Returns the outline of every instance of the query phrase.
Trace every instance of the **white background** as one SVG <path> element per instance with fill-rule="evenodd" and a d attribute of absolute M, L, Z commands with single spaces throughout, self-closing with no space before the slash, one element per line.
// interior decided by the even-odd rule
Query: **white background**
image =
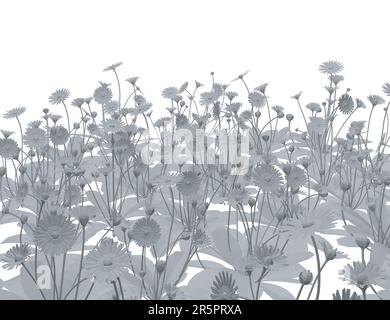
<path fill-rule="evenodd" d="M 390 79 L 389 20 L 390 2 L 377 0 L 364 1 L 318 0 L 221 1 L 201 0 L 127 1 L 111 0 L 46 0 L 14 0 L 0 2 L 0 114 L 11 107 L 25 106 L 29 109 L 24 117 L 25 121 L 38 118 L 42 109 L 48 106 L 48 95 L 58 88 L 70 88 L 73 98 L 91 96 L 98 80 L 113 81 L 110 74 L 102 73 L 103 67 L 122 60 L 125 64 L 118 70 L 121 77 L 141 76 L 139 84 L 148 98 L 155 104 L 155 109 L 166 107 L 159 93 L 167 86 L 178 86 L 186 80 L 209 81 L 209 72 L 214 71 L 218 82 L 226 83 L 248 69 L 247 81 L 254 87 L 264 82 L 270 82 L 269 91 L 273 104 L 281 104 L 292 114 L 298 110 L 290 96 L 304 89 L 303 102 L 322 102 L 326 95 L 322 87 L 328 83 L 318 71 L 318 64 L 328 60 L 340 60 L 345 66 L 346 85 L 352 89 L 351 94 L 364 99 L 369 94 L 381 94 L 381 85 Z M 333 291 L 334 286 L 339 286 L 335 267 L 326 274 L 325 289 Z M 0 120 L 1 128 L 12 128 L 16 123 Z M 378 111 L 374 116 L 378 121 L 382 113 Z M 0 240 L 7 236 L 3 227 Z M 63 108 L 59 106 L 56 112 L 62 114 Z M 362 119 L 362 112 L 355 117 Z"/>

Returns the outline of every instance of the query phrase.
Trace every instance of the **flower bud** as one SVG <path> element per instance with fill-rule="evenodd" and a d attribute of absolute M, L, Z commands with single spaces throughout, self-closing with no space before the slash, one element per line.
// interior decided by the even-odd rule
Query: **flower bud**
<path fill-rule="evenodd" d="M 307 285 L 311 283 L 313 279 L 313 275 L 310 270 L 304 270 L 306 271 L 302 271 L 299 276 L 299 280 L 302 285 Z"/>
<path fill-rule="evenodd" d="M 370 240 L 366 237 L 362 236 L 357 236 L 355 239 L 355 243 L 362 249 L 366 249 L 370 244 Z"/>
<path fill-rule="evenodd" d="M 28 217 L 24 214 L 20 217 L 20 221 L 23 226 L 25 223 L 27 223 L 28 219 Z"/>
<path fill-rule="evenodd" d="M 248 203 L 250 207 L 254 207 L 256 204 L 256 199 L 252 197 L 251 196 L 248 200 Z"/>
<path fill-rule="evenodd" d="M 158 273 L 162 273 L 164 270 L 166 265 L 165 261 L 161 260 L 159 260 L 158 262 L 157 260 L 156 266 L 155 264 L 156 270 Z"/>

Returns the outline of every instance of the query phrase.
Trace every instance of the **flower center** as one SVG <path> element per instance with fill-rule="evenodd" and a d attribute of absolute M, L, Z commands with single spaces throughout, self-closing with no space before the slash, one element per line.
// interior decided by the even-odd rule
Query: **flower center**
<path fill-rule="evenodd" d="M 308 228 L 314 225 L 314 222 L 312 221 L 307 221 L 309 222 L 304 222 L 302 225 L 303 228 Z"/>
<path fill-rule="evenodd" d="M 51 233 L 51 237 L 55 240 L 56 240 L 60 237 L 60 233 L 57 231 L 52 231 Z"/>
<path fill-rule="evenodd" d="M 113 263 L 112 258 L 105 258 L 103 261 L 103 265 L 107 267 L 110 266 L 112 266 Z"/>

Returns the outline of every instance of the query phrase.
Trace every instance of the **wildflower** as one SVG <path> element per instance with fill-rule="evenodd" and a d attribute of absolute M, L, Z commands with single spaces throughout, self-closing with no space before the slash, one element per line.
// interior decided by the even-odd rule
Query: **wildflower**
<path fill-rule="evenodd" d="M 85 103 L 85 99 L 83 98 L 78 98 L 74 99 L 71 103 L 71 105 L 76 107 L 81 108 L 81 106 Z"/>
<path fill-rule="evenodd" d="M 327 205 L 319 205 L 316 209 L 307 211 L 302 209 L 303 210 L 298 209 L 296 216 L 288 220 L 285 226 L 281 227 L 286 231 L 294 237 L 308 238 L 315 234 L 320 233 L 327 233 L 335 226 L 336 222 L 336 216 Z"/>
<path fill-rule="evenodd" d="M 197 228 L 193 234 L 192 239 L 192 241 L 193 245 L 198 249 L 203 249 L 208 247 L 211 245 L 211 241 L 210 239 L 204 230 L 198 229 Z"/>
<path fill-rule="evenodd" d="M 382 87 L 384 93 L 388 96 L 390 96 L 390 83 L 385 83 Z"/>
<path fill-rule="evenodd" d="M 117 68 L 123 64 L 123 62 L 117 62 L 119 63 L 115 63 L 103 69 L 103 71 L 108 71 L 112 70 L 115 71 L 116 69 Z"/>
<path fill-rule="evenodd" d="M 228 98 L 230 101 L 231 103 L 233 99 L 239 95 L 235 92 L 232 92 L 230 91 L 225 93 Z"/>
<path fill-rule="evenodd" d="M 338 290 L 331 296 L 333 296 L 333 300 L 361 300 L 357 293 L 355 292 L 354 291 L 351 295 L 351 290 L 349 289 L 344 289 L 343 288 L 340 295 L 340 291 Z"/>
<path fill-rule="evenodd" d="M 254 255 L 260 265 L 267 269 L 272 269 L 274 270 L 287 265 L 287 261 L 285 256 L 280 249 L 279 250 L 276 246 L 264 244 L 265 245 L 257 246 L 254 250 Z"/>
<path fill-rule="evenodd" d="M 15 140 L 7 138 L 8 139 L 0 139 L 0 156 L 1 156 L 6 159 L 12 159 L 15 155 L 19 153 L 19 148 L 17 143 Z"/>
<path fill-rule="evenodd" d="M 363 291 L 367 289 L 369 286 L 377 284 L 379 280 L 383 279 L 383 274 L 381 268 L 375 264 L 371 262 L 367 263 L 359 262 L 353 262 L 353 265 L 349 264 L 340 272 L 343 276 L 344 280 L 348 281 L 352 284 L 356 286 Z"/>
<path fill-rule="evenodd" d="M 338 103 L 338 108 L 343 114 L 347 115 L 351 114 L 354 108 L 354 102 L 351 96 L 345 93 L 339 98 Z"/>
<path fill-rule="evenodd" d="M 52 93 L 49 98 L 49 102 L 53 105 L 64 103 L 66 99 L 70 96 L 70 91 L 67 89 L 59 89 Z"/>
<path fill-rule="evenodd" d="M 349 132 L 350 134 L 355 135 L 361 135 L 363 129 L 365 124 L 365 121 L 352 121 L 350 125 Z"/>
<path fill-rule="evenodd" d="M 308 103 L 305 107 L 312 112 L 321 112 L 321 107 L 319 103 L 311 102 L 313 103 Z"/>
<path fill-rule="evenodd" d="M 375 107 L 377 105 L 384 104 L 385 102 L 385 101 L 381 96 L 377 95 L 369 95 L 367 98 L 370 102 L 372 105 L 372 107 Z"/>
<path fill-rule="evenodd" d="M 2 261 L 5 263 L 2 268 L 6 269 L 11 270 L 23 264 L 29 257 L 31 253 L 31 249 L 29 245 L 27 244 L 17 244 L 14 246 L 5 253 L 2 259 Z"/>
<path fill-rule="evenodd" d="M 168 87 L 162 91 L 162 96 L 167 99 L 173 100 L 179 93 L 179 92 L 178 88 L 174 87 Z"/>
<path fill-rule="evenodd" d="M 319 71 L 325 74 L 333 75 L 339 73 L 344 69 L 343 64 L 337 61 L 329 61 L 322 63 L 319 67 Z"/>
<path fill-rule="evenodd" d="M 186 196 L 190 196 L 194 194 L 196 194 L 200 187 L 201 180 L 198 173 L 192 171 L 182 172 L 181 179 L 177 182 L 176 186 L 179 191 L 184 195 Z"/>
<path fill-rule="evenodd" d="M 119 120 L 112 119 L 108 119 L 104 121 L 102 125 L 102 129 L 107 133 L 117 133 L 125 130 L 123 123 Z"/>
<path fill-rule="evenodd" d="M 212 92 L 202 92 L 200 96 L 200 104 L 203 106 L 208 106 L 210 105 L 217 100 L 218 97 Z"/>
<path fill-rule="evenodd" d="M 154 122 L 155 127 L 160 128 L 165 126 L 171 122 L 171 118 L 169 117 L 163 117 L 161 118 L 160 118 Z"/>
<path fill-rule="evenodd" d="M 2 129 L 0 130 L 3 135 L 4 139 L 7 139 L 11 137 L 15 132 L 7 130 Z"/>
<path fill-rule="evenodd" d="M 258 92 L 250 92 L 248 96 L 248 100 L 249 102 L 252 106 L 260 108 L 264 106 L 266 102 L 264 95 Z"/>
<path fill-rule="evenodd" d="M 69 138 L 69 134 L 68 130 L 61 125 L 59 126 L 57 126 L 50 128 L 50 138 L 53 144 L 56 145 L 63 145 L 67 142 Z"/>
<path fill-rule="evenodd" d="M 358 98 L 356 98 L 356 108 L 360 108 L 365 109 L 366 107 L 366 106 L 362 100 Z"/>
<path fill-rule="evenodd" d="M 259 91 L 260 92 L 264 95 L 267 87 L 268 85 L 268 83 L 265 83 L 259 86 L 254 89 L 255 91 Z"/>
<path fill-rule="evenodd" d="M 110 88 L 106 85 L 102 85 L 104 86 L 101 86 L 96 89 L 95 88 L 94 94 L 93 96 L 96 102 L 100 104 L 104 104 L 108 102 L 112 99 L 112 92 Z"/>
<path fill-rule="evenodd" d="M 36 148 L 37 149 L 42 148 L 47 142 L 47 140 L 46 131 L 40 128 L 33 127 L 29 127 L 26 131 L 24 138 L 24 143 L 29 147 L 32 149 Z"/>
<path fill-rule="evenodd" d="M 34 231 L 34 240 L 37 245 L 42 249 L 45 254 L 52 256 L 56 255 L 60 255 L 70 250 L 76 239 L 76 229 L 72 223 L 65 216 L 59 215 L 48 215 L 41 219 Z"/>
<path fill-rule="evenodd" d="M 10 119 L 17 118 L 23 114 L 26 110 L 26 108 L 24 107 L 15 107 L 17 108 L 13 108 L 5 112 L 3 116 L 4 119 Z"/>
<path fill-rule="evenodd" d="M 109 282 L 118 280 L 116 278 L 121 278 L 128 273 L 127 269 L 130 263 L 130 257 L 123 245 L 116 242 L 109 238 L 104 238 L 96 248 L 89 252 L 86 257 L 84 266 L 87 273 L 91 276 L 95 276 L 97 281 L 105 281 Z"/>
<path fill-rule="evenodd" d="M 150 247 L 156 244 L 160 238 L 161 234 L 161 229 L 159 225 L 155 220 L 147 218 L 143 218 L 136 221 L 133 226 L 132 233 L 132 237 L 137 244 L 142 247 Z"/>
<path fill-rule="evenodd" d="M 292 166 L 291 170 L 290 170 L 289 174 L 286 175 L 286 179 L 287 183 L 290 187 L 295 189 L 300 187 L 303 186 L 306 180 L 306 176 L 305 171 L 297 166 Z"/>
<path fill-rule="evenodd" d="M 237 300 L 238 298 L 238 292 L 237 294 L 238 287 L 233 279 L 231 274 L 225 271 L 221 271 L 223 272 L 219 272 L 215 279 L 211 288 L 212 293 L 210 294 L 211 299 L 216 300 Z"/>
<path fill-rule="evenodd" d="M 265 192 L 275 192 L 281 187 L 282 183 L 282 177 L 279 171 L 275 169 L 273 165 L 268 164 L 264 164 L 257 167 L 253 170 L 253 178 L 256 185 Z"/>
<path fill-rule="evenodd" d="M 140 77 L 134 76 L 136 77 L 131 77 L 125 80 L 128 82 L 132 85 L 135 86 L 136 83 L 139 78 Z"/>
<path fill-rule="evenodd" d="M 119 110 L 119 102 L 115 100 L 113 100 L 104 104 L 104 112 L 108 114 L 112 115 Z"/>
<path fill-rule="evenodd" d="M 165 188 L 174 186 L 179 180 L 179 175 L 176 173 L 172 172 L 172 173 L 165 174 L 157 177 L 153 179 L 153 184 L 161 188 Z"/>

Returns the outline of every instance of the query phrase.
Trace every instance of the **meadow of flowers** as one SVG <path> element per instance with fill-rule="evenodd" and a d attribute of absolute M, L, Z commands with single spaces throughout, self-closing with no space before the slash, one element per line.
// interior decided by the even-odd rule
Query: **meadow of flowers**
<path fill-rule="evenodd" d="M 0 171 L 1 223 L 16 227 L 16 233 L 3 241 L 10 248 L 0 256 L 3 272 L 17 268 L 17 276 L 0 283 L 0 299 L 86 300 L 91 299 L 174 299 L 259 300 L 266 296 L 275 299 L 314 299 L 357 300 L 390 298 L 390 220 L 388 200 L 390 195 L 389 119 L 390 83 L 383 84 L 382 96 L 354 97 L 344 84 L 343 65 L 335 60 L 320 64 L 319 70 L 324 76 L 324 96 L 317 102 L 306 101 L 301 93 L 294 95 L 288 108 L 271 104 L 272 94 L 265 83 L 252 88 L 243 73 L 229 84 L 220 84 L 211 72 L 211 87 L 197 81 L 163 89 L 162 94 L 167 106 L 164 117 L 156 118 L 153 106 L 144 95 L 138 76 L 121 81 L 118 75 L 121 63 L 114 64 L 103 70 L 112 74 L 112 84 L 101 82 L 90 98 L 72 98 L 68 89 L 60 89 L 49 95 L 50 108 L 43 109 L 37 119 L 28 122 L 24 117 L 25 107 L 16 107 L 3 112 L 3 118 L 14 123 L 15 132 L 1 130 L 0 147 L 1 166 Z M 237 153 L 246 132 L 249 140 L 246 171 L 237 171 L 244 163 L 221 161 L 221 141 L 215 130 L 237 140 L 236 148 L 226 152 Z M 207 153 L 215 155 L 215 162 L 199 161 L 198 157 L 180 158 L 183 138 L 174 134 L 183 128 L 192 134 L 201 128 L 209 136 L 199 144 L 195 133 L 190 147 L 193 156 L 202 152 L 194 146 L 205 144 Z M 345 261 L 344 268 L 332 276 L 344 280 L 345 286 L 337 287 L 330 293 L 321 291 L 324 271 L 339 258 Z M 164 154 L 167 148 L 176 161 L 166 161 L 165 157 L 146 163 L 142 154 Z M 359 114 L 363 108 L 369 109 L 369 117 L 359 121 L 353 121 Z M 382 123 L 371 123 L 373 113 L 383 113 Z M 357 260 L 349 258 L 348 249 L 361 251 Z M 339 245 L 347 249 L 342 252 L 329 241 L 330 237 L 336 237 Z M 313 262 L 310 270 L 302 267 L 309 259 Z M 325 282 L 333 281 L 328 273 Z"/>

